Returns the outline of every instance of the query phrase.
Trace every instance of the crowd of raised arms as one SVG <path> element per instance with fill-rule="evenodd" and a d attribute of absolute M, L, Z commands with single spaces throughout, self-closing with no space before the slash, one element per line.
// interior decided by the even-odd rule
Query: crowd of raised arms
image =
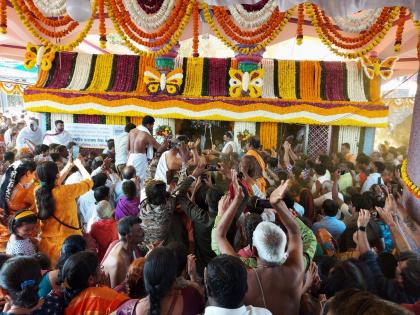
<path fill-rule="evenodd" d="M 6 118 L 0 119 L 2 139 L 0 197 L 0 314 L 150 314 L 155 315 L 238 314 L 327 314 L 332 315 L 381 314 L 420 314 L 420 228 L 403 205 L 400 165 L 407 149 L 381 145 L 378 152 L 353 156 L 348 143 L 343 143 L 339 153 L 309 157 L 301 152 L 300 144 L 291 136 L 276 150 L 261 147 L 258 137 L 251 137 L 243 149 L 235 141 L 232 132 L 225 132 L 223 147 L 202 150 L 198 140 L 178 135 L 159 144 L 152 135 L 154 118 L 146 115 L 141 126 L 127 124 L 123 133 L 108 142 L 108 147 L 101 153 L 79 148 L 61 121 L 56 121 L 52 130 L 43 135 L 36 119 L 14 125 Z"/>

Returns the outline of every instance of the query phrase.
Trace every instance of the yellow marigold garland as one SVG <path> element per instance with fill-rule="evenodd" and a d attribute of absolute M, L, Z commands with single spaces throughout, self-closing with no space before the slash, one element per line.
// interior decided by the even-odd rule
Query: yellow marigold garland
<path fill-rule="evenodd" d="M 281 98 L 286 99 L 296 99 L 296 68 L 295 70 L 296 63 L 291 60 L 279 60 L 278 65 L 278 75 L 279 93 Z"/>
<path fill-rule="evenodd" d="M 113 60 L 114 54 L 102 54 L 97 56 L 94 75 L 92 81 L 86 91 L 105 91 L 108 87 L 111 77 L 112 72 Z"/>
<path fill-rule="evenodd" d="M 204 58 L 195 57 L 197 58 L 190 58 L 187 63 L 187 66 L 185 78 L 185 85 L 183 95 L 201 97 L 203 78 L 204 62 Z"/>
<path fill-rule="evenodd" d="M 153 52 L 141 50 L 134 45 L 130 40 L 128 36 L 124 33 L 119 25 L 117 20 L 113 12 L 112 12 L 109 0 L 105 0 L 105 3 L 108 9 L 107 11 L 110 18 L 116 31 L 129 49 L 135 53 L 141 56 L 145 56 L 146 55 L 151 56 L 155 56 L 154 57 L 163 55 L 169 52 L 170 49 L 177 44 L 181 35 L 185 28 L 188 23 L 191 16 L 194 3 L 194 1 L 192 0 L 189 1 L 186 12 L 180 23 L 180 27 L 176 30 L 174 34 L 171 38 L 168 43 L 158 50 Z"/>
<path fill-rule="evenodd" d="M 324 34 L 316 19 L 313 4 L 307 2 L 306 7 L 306 11 L 311 20 L 311 22 L 315 29 L 322 43 L 326 45 L 334 54 L 350 59 L 358 58 L 366 54 L 375 48 L 383 39 L 389 30 L 392 26 L 394 21 L 398 16 L 399 12 L 399 7 L 394 7 L 390 15 L 389 19 L 382 30 L 368 45 L 362 49 L 357 51 L 348 52 L 340 50 L 334 46 L 334 45 Z"/>
<path fill-rule="evenodd" d="M 294 11 L 294 8 L 287 10 L 283 19 L 279 24 L 278 28 L 274 30 L 271 35 L 264 40 L 260 43 L 256 45 L 252 48 L 248 47 L 241 47 L 235 44 L 231 43 L 231 41 L 226 38 L 216 25 L 211 16 L 210 10 L 208 5 L 204 1 L 200 1 L 200 6 L 203 11 L 204 19 L 209 25 L 212 29 L 215 34 L 226 46 L 230 48 L 234 51 L 241 54 L 247 55 L 251 55 L 256 53 L 260 51 L 273 41 L 280 33 L 288 22 Z"/>
<path fill-rule="evenodd" d="M 260 135 L 261 145 L 262 145 L 264 149 L 272 149 L 272 148 L 276 149 L 277 147 L 277 141 L 278 123 L 274 122 L 262 122 L 260 125 Z"/>
<path fill-rule="evenodd" d="M 92 14 L 88 21 L 87 21 L 85 26 L 83 30 L 79 33 L 78 37 L 68 44 L 62 45 L 57 45 L 42 36 L 35 30 L 26 17 L 24 13 L 18 4 L 16 0 L 10 0 L 19 17 L 25 26 L 32 35 L 40 41 L 42 45 L 47 46 L 52 46 L 58 51 L 70 51 L 77 47 L 86 37 L 92 27 L 97 10 L 97 0 L 92 1 Z"/>
<path fill-rule="evenodd" d="M 402 164 L 401 171 L 401 176 L 404 183 L 409 191 L 418 199 L 420 199 L 420 188 L 415 184 L 411 181 L 407 171 L 407 159 L 405 159 Z"/>

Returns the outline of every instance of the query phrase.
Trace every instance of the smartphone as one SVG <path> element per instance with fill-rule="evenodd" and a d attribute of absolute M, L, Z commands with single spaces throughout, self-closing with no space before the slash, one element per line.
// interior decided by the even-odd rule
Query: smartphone
<path fill-rule="evenodd" d="M 80 147 L 78 145 L 74 145 L 72 148 L 72 154 L 73 160 L 76 160 L 78 158 L 80 151 Z"/>

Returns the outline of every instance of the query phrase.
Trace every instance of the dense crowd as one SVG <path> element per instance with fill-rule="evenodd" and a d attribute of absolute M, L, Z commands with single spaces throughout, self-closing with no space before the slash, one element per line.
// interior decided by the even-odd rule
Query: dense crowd
<path fill-rule="evenodd" d="M 262 148 L 257 137 L 251 137 L 244 148 L 238 146 L 231 131 L 225 133 L 223 147 L 200 151 L 200 141 L 180 135 L 159 144 L 152 135 L 154 119 L 146 115 L 141 126 L 127 124 L 123 133 L 110 141 L 102 153 L 82 149 L 73 142 L 62 121 L 55 121 L 55 129 L 42 135 L 36 119 L 14 123 L 3 117 L 0 121 L 1 146 L 0 189 L 0 285 L 2 314 L 186 314 L 331 314 L 420 314 L 420 230 L 403 205 L 400 166 L 407 148 L 395 148 L 385 144 L 370 155 L 353 156 L 347 143 L 342 144 L 341 150 L 330 155 L 322 154 L 314 158 L 304 155 L 294 137 L 288 137 L 278 150 Z"/>

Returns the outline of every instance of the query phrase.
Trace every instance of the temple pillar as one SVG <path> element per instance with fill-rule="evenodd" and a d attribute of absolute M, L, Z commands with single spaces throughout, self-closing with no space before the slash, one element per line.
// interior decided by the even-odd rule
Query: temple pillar
<path fill-rule="evenodd" d="M 411 180 L 415 184 L 420 187 L 420 137 L 420 87 L 419 89 L 420 81 L 420 75 L 418 75 L 417 80 L 417 90 L 413 110 L 413 117 L 409 143 L 408 158 L 407 172 Z M 418 199 L 413 195 L 405 188 L 404 189 L 403 198 L 404 204 L 408 212 L 413 219 L 420 225 L 420 199 Z"/>

